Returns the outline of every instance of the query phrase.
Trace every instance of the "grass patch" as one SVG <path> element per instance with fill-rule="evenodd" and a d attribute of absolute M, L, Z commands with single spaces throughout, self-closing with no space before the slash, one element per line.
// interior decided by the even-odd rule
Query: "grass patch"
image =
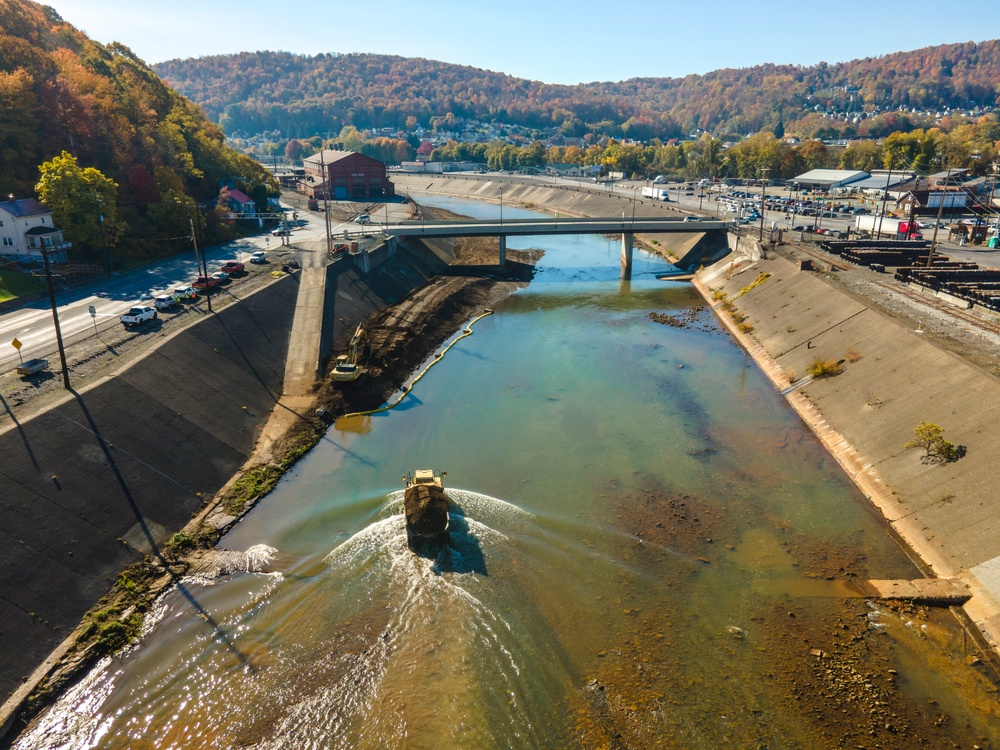
<path fill-rule="evenodd" d="M 753 332 L 754 327 L 751 323 L 745 322 L 738 322 L 738 330 L 745 334 L 749 334 Z"/>
<path fill-rule="evenodd" d="M 283 473 L 281 469 L 271 465 L 262 464 L 250 468 L 244 475 L 234 482 L 226 498 L 224 507 L 231 515 L 237 515 L 243 508 L 246 503 L 268 493 L 277 483 Z"/>
<path fill-rule="evenodd" d="M 0 303 L 25 295 L 41 291 L 45 288 L 43 280 L 31 276 L 31 274 L 18 271 L 2 270 L 0 274 Z"/>
<path fill-rule="evenodd" d="M 817 356 L 807 369 L 807 373 L 815 379 L 819 379 L 836 376 L 842 372 L 842 366 L 836 361 L 823 359 Z"/>
<path fill-rule="evenodd" d="M 712 293 L 712 301 L 719 301 L 725 299 L 727 295 L 725 291 L 721 289 L 715 289 Z"/>

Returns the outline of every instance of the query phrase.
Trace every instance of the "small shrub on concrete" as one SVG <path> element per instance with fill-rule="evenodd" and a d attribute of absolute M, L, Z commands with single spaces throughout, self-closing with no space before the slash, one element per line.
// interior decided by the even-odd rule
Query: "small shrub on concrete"
<path fill-rule="evenodd" d="M 834 376 L 840 374 L 842 370 L 841 365 L 837 362 L 833 360 L 828 360 L 817 357 L 807 368 L 807 373 L 814 379 L 820 379 Z"/>
<path fill-rule="evenodd" d="M 764 283 L 772 275 L 769 273 L 761 272 L 755 280 L 750 284 L 741 289 L 735 298 L 738 298 Z"/>
<path fill-rule="evenodd" d="M 904 449 L 917 448 L 922 448 L 925 452 L 921 460 L 924 464 L 941 464 L 950 463 L 958 460 L 966 454 L 966 447 L 961 445 L 957 446 L 944 438 L 942 427 L 922 420 L 914 430 L 914 439 L 904 445 Z"/>
<path fill-rule="evenodd" d="M 723 299 L 727 296 L 725 291 L 721 289 L 715 289 L 712 293 L 712 301 L 718 301 Z"/>
<path fill-rule="evenodd" d="M 859 361 L 863 356 L 858 350 L 854 348 L 849 348 L 845 355 L 846 361 L 852 363 Z"/>
<path fill-rule="evenodd" d="M 753 332 L 754 327 L 751 323 L 745 322 L 740 322 L 738 325 L 738 330 L 745 334 L 749 334 Z"/>

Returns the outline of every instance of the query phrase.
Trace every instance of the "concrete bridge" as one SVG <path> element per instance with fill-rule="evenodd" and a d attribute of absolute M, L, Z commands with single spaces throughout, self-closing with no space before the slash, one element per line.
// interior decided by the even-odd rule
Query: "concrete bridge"
<path fill-rule="evenodd" d="M 499 266 L 505 266 L 507 236 L 519 236 L 597 234 L 601 235 L 622 234 L 622 268 L 627 273 L 631 271 L 634 245 L 634 234 L 638 232 L 654 234 L 679 233 L 703 233 L 711 236 L 722 244 L 726 243 L 726 234 L 731 227 L 730 222 L 703 220 L 696 217 L 623 217 L 601 218 L 538 218 L 503 220 L 413 221 L 391 224 L 374 224 L 356 231 L 346 230 L 343 235 L 345 239 L 354 239 L 370 235 L 373 229 L 392 237 L 448 238 L 482 236 L 497 236 L 499 240 Z"/>

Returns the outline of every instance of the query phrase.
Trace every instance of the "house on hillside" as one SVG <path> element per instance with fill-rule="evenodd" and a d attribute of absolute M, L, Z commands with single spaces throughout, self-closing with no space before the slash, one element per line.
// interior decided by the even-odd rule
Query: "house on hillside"
<path fill-rule="evenodd" d="M 66 263 L 66 251 L 73 245 L 63 240 L 63 232 L 53 226 L 52 211 L 34 199 L 12 199 L 0 203 L 0 256 L 24 262 L 41 260 L 43 250 L 53 263 Z"/>
<path fill-rule="evenodd" d="M 387 176 L 385 164 L 377 160 L 356 152 L 325 150 L 302 161 L 307 175 L 299 185 L 299 190 L 312 198 L 320 198 L 327 196 L 335 200 L 382 200 L 394 197 L 394 186 Z"/>
<path fill-rule="evenodd" d="M 228 191 L 228 207 L 231 212 L 243 216 L 254 216 L 257 212 L 256 204 L 254 200 L 238 189 L 233 189 Z"/>

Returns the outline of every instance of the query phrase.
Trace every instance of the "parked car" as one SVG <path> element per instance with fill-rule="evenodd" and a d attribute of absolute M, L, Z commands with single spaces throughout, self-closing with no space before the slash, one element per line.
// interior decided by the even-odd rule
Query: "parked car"
<path fill-rule="evenodd" d="M 278 237 L 285 236 L 289 236 L 291 232 L 289 228 L 285 227 L 279 227 L 271 232 L 272 236 Z"/>
<path fill-rule="evenodd" d="M 192 283 L 192 287 L 200 291 L 206 291 L 214 287 L 218 284 L 218 280 L 213 277 L 206 277 L 203 276 L 198 278 Z"/>
<path fill-rule="evenodd" d="M 211 275 L 213 279 L 215 279 L 217 284 L 220 284 L 224 282 L 229 280 L 229 274 L 224 271 L 216 271 Z"/>
<path fill-rule="evenodd" d="M 174 296 L 168 296 L 164 295 L 155 297 L 154 302 L 154 308 L 157 310 L 165 310 L 174 307 L 178 302 L 178 298 Z"/>
<path fill-rule="evenodd" d="M 144 322 L 157 319 L 157 312 L 153 307 L 145 306 L 132 307 L 127 313 L 120 316 L 120 321 L 126 328 Z"/>
<path fill-rule="evenodd" d="M 250 255 L 250 263 L 255 264 L 262 264 L 267 262 L 266 257 L 265 251 L 256 251 Z"/>
<path fill-rule="evenodd" d="M 371 219 L 369 214 L 363 213 L 358 216 L 356 220 L 357 224 L 366 224 L 370 223 Z"/>
<path fill-rule="evenodd" d="M 174 289 L 173 292 L 174 297 L 181 300 L 188 299 L 196 299 L 198 294 L 197 290 L 192 286 L 182 286 Z"/>
<path fill-rule="evenodd" d="M 235 261 L 228 261 L 222 266 L 220 270 L 231 275 L 238 272 L 242 272 L 246 269 L 243 263 Z"/>

